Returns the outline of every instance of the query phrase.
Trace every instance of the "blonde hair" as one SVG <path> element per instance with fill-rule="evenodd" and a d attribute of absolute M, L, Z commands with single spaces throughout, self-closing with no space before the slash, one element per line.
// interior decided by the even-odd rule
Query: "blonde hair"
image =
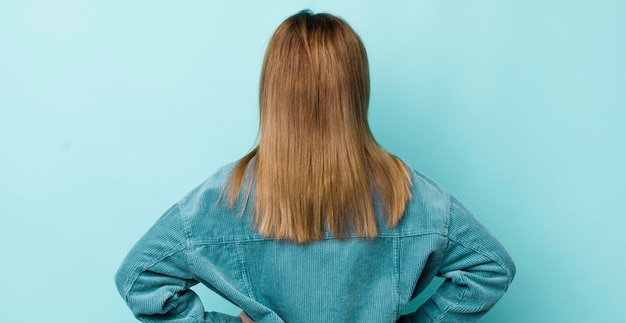
<path fill-rule="evenodd" d="M 247 168 L 251 162 L 253 178 L 247 190 L 241 212 L 246 208 L 253 184 L 255 188 L 252 214 L 256 228 L 263 236 L 303 243 L 323 239 L 325 224 L 333 236 L 340 238 L 346 237 L 352 229 L 357 237 L 374 238 L 377 234 L 374 198 L 378 200 L 390 226 L 396 226 L 405 211 L 407 201 L 411 199 L 411 177 L 408 168 L 400 159 L 384 150 L 375 140 L 369 128 L 367 117 L 370 87 L 367 54 L 359 37 L 345 21 L 328 13 L 314 14 L 307 10 L 289 17 L 278 27 L 268 44 L 260 80 L 260 126 L 258 146 L 236 163 L 222 192 L 229 186 L 228 205 L 233 207 L 241 192 Z"/>

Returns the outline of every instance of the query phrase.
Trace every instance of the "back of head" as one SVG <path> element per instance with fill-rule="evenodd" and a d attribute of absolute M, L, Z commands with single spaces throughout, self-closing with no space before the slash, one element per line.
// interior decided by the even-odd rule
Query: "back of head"
<path fill-rule="evenodd" d="M 237 163 L 230 176 L 229 204 L 232 206 L 240 194 L 247 165 L 252 162 L 254 178 L 244 198 L 247 202 L 253 184 L 255 188 L 253 213 L 257 229 L 265 236 L 302 243 L 322 239 L 325 224 L 333 235 L 344 238 L 352 229 L 357 236 L 374 238 L 377 234 L 376 219 L 372 200 L 377 199 L 391 226 L 400 220 L 410 196 L 410 173 L 403 163 L 378 145 L 370 131 L 367 119 L 369 96 L 369 75 L 366 51 L 359 37 L 345 21 L 328 13 L 314 14 L 309 11 L 302 11 L 288 18 L 277 28 L 268 45 L 263 65 L 260 86 L 260 134 L 258 146 Z"/>

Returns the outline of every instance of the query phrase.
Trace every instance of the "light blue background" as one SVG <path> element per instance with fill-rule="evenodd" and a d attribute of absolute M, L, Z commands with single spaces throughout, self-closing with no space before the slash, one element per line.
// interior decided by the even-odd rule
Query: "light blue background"
<path fill-rule="evenodd" d="M 369 52 L 372 80 L 371 125 L 379 143 L 452 191 L 497 235 L 516 261 L 518 274 L 509 292 L 481 322 L 626 322 L 625 200 L 626 130 L 626 1 L 123 1 L 56 1 L 1 1 L 0 6 L 0 250 L 1 322 L 134 322 L 114 285 L 113 273 L 134 242 L 171 205 L 220 166 L 244 155 L 253 145 L 257 130 L 257 92 L 262 56 L 271 33 L 284 18 L 305 7 L 344 17 L 360 34 Z M 198 286 L 207 309 L 237 314 L 237 308 Z"/>

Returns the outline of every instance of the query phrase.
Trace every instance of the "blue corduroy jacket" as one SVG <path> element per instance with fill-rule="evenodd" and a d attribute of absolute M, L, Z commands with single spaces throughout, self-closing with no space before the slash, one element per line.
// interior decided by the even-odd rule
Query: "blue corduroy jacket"
<path fill-rule="evenodd" d="M 337 239 L 327 232 L 323 240 L 305 244 L 297 244 L 263 237 L 255 230 L 248 209 L 239 217 L 240 203 L 231 209 L 215 202 L 234 163 L 223 167 L 166 211 L 129 252 L 115 275 L 118 290 L 136 317 L 143 322 L 242 322 L 237 317 L 211 311 L 211 304 L 203 304 L 190 287 L 202 283 L 243 310 L 251 319 L 261 322 L 475 322 L 505 294 L 515 274 L 515 265 L 502 245 L 455 196 L 431 179 L 410 167 L 412 176 L 412 198 L 400 223 L 394 227 L 387 227 L 385 215 L 378 213 L 378 236 L 374 240 L 352 237 Z M 408 302 L 422 291 L 435 276 L 446 278 L 436 293 L 413 313 L 402 315 Z"/>

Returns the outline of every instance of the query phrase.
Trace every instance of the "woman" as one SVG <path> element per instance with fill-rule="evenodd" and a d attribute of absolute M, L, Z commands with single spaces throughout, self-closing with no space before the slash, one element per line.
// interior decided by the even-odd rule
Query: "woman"
<path fill-rule="evenodd" d="M 459 200 L 438 184 L 380 147 L 370 132 L 367 119 L 369 84 L 367 56 L 359 37 L 344 21 L 331 15 L 304 11 L 290 17 L 279 26 L 269 43 L 264 61 L 260 87 L 260 134 L 258 147 L 237 162 L 224 166 L 168 210 L 134 246 L 116 274 L 117 287 L 136 317 L 145 322 L 424 322 L 473 322 L 487 312 L 502 296 L 513 279 L 515 266 L 504 248 Z M 206 311 L 197 295 L 188 288 L 200 282 L 244 310 L 239 317 Z M 406 304 L 424 289 L 435 275 L 446 279 L 432 297 L 413 313 L 402 315 Z"/>

